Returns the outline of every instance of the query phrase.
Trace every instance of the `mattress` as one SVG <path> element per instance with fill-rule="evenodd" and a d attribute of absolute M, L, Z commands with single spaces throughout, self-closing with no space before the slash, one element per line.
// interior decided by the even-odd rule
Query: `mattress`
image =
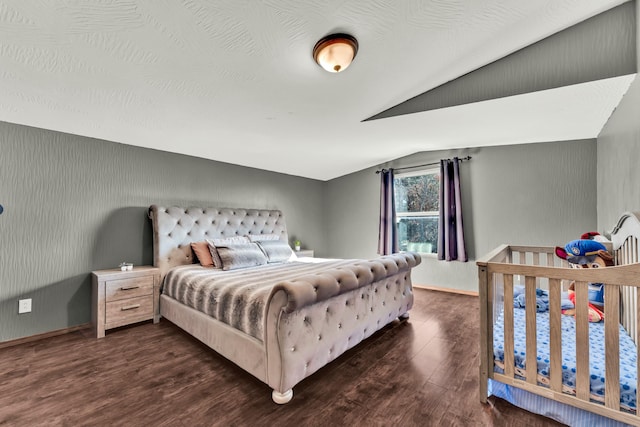
<path fill-rule="evenodd" d="M 162 293 L 186 305 L 204 313 L 241 331 L 257 339 L 262 342 L 265 311 L 273 287 L 279 282 L 292 280 L 305 275 L 319 274 L 330 269 L 352 264 L 354 260 L 327 260 L 315 258 L 302 258 L 296 261 L 227 271 L 203 267 L 199 263 L 175 267 L 168 271 L 163 284 Z"/>
<path fill-rule="evenodd" d="M 630 411 L 636 411 L 636 386 L 637 382 L 636 361 L 636 345 L 620 325 L 619 329 L 620 341 L 620 392 L 621 408 Z M 598 323 L 589 323 L 589 335 L 590 351 L 589 355 L 590 369 L 590 384 L 591 400 L 595 402 L 604 403 L 605 381 L 604 321 Z M 563 391 L 575 395 L 576 374 L 575 321 L 572 316 L 561 316 L 562 338 L 562 371 Z M 550 331 L 549 312 L 536 313 L 537 323 L 537 362 L 538 380 L 541 384 L 549 386 L 549 343 Z M 518 377 L 524 379 L 526 351 L 525 309 L 514 308 L 514 338 L 515 372 Z M 501 311 L 494 326 L 494 354 L 496 365 L 495 370 L 502 373 L 504 366 L 504 313 Z"/>

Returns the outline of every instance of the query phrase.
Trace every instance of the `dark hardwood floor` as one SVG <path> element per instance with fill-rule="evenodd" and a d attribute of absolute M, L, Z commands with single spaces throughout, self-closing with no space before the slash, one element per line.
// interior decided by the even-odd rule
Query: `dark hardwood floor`
<path fill-rule="evenodd" d="M 85 330 L 21 345 L 0 349 L 0 425 L 19 426 L 264 426 L 491 426 L 536 426 L 559 425 L 551 420 L 526 412 L 494 397 L 487 406 L 478 402 L 478 297 L 416 289 L 414 306 L 409 321 L 393 323 L 296 386 L 293 399 L 288 405 L 273 404 L 269 387 L 226 360 L 166 320 L 156 325 L 144 323 L 108 332 L 104 339 L 96 340 Z"/>

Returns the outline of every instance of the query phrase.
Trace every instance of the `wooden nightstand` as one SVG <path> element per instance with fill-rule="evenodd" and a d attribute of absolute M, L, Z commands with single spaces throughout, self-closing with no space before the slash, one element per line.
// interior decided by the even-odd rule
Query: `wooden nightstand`
<path fill-rule="evenodd" d="M 314 250 L 308 249 L 302 249 L 298 251 L 294 251 L 297 257 L 314 257 Z"/>
<path fill-rule="evenodd" d="M 101 338 L 105 336 L 105 330 L 146 320 L 153 319 L 154 323 L 159 322 L 159 296 L 160 276 L 158 267 L 139 266 L 130 271 L 122 271 L 118 269 L 101 270 L 92 272 L 92 322 L 96 338 Z"/>

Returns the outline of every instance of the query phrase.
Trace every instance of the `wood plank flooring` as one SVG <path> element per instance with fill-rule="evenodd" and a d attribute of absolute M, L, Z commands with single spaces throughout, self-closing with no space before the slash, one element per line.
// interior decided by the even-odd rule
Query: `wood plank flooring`
<path fill-rule="evenodd" d="M 416 289 L 414 306 L 409 321 L 393 323 L 296 386 L 293 400 L 287 405 L 274 405 L 268 387 L 164 319 L 159 324 L 145 323 L 110 331 L 104 339 L 96 340 L 86 330 L 0 349 L 0 425 L 15 426 L 362 426 L 544 426 L 560 425 L 551 420 L 532 414 L 492 397 L 486 406 L 478 402 L 478 297 Z"/>

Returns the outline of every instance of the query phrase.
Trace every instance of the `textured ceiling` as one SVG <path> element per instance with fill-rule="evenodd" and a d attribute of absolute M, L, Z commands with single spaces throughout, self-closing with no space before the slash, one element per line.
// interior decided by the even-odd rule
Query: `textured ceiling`
<path fill-rule="evenodd" d="M 166 0 L 60 1 L 0 0 L 0 120 L 323 180 L 327 180 L 419 151 L 596 137 L 634 77 L 627 76 L 371 122 L 364 119 L 624 2 L 620 0 L 439 0 L 371 1 L 341 0 L 246 0 L 188 1 Z M 331 32 L 349 32 L 359 40 L 360 48 L 355 62 L 344 73 L 328 74 L 312 61 L 311 50 L 317 40 Z"/>

